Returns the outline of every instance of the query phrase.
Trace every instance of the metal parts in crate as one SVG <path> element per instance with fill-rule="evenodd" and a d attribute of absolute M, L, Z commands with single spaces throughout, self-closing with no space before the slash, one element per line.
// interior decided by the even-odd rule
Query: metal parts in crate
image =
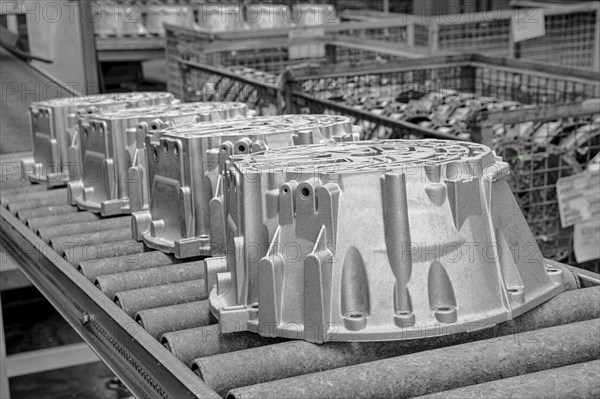
<path fill-rule="evenodd" d="M 483 140 L 490 143 L 492 147 L 510 165 L 512 173 L 509 183 L 514 195 L 524 212 L 529 226 L 537 240 L 545 257 L 560 260 L 569 259 L 573 254 L 573 228 L 565 228 L 561 226 L 556 185 L 559 179 L 583 172 L 591 161 L 600 152 L 600 100 L 594 99 L 575 104 L 518 109 L 509 113 L 495 112 L 480 115 L 481 133 Z"/>
<path fill-rule="evenodd" d="M 227 4 L 209 4 L 201 5 L 198 9 L 198 28 L 214 32 L 219 31 L 223 32 L 228 31 L 246 29 L 246 24 L 242 12 L 242 8 L 240 4 L 231 3 Z"/>
<path fill-rule="evenodd" d="M 156 141 L 151 135 L 146 136 L 150 193 L 150 206 L 148 210 L 134 213 L 134 238 L 143 242 L 149 247 L 174 254 L 178 259 L 201 255 L 222 254 L 224 249 L 224 233 L 228 222 L 224 217 L 223 181 L 220 175 L 221 166 L 225 163 L 230 155 L 252 153 L 269 149 L 296 145 L 359 140 L 361 131 L 352 124 L 348 117 L 321 115 L 286 115 L 280 116 L 227 121 L 223 123 L 195 124 L 165 129 Z"/>
<path fill-rule="evenodd" d="M 111 94 L 79 97 L 67 97 L 32 103 L 29 109 L 33 142 L 33 161 L 24 162 L 22 170 L 23 176 L 33 182 L 42 183 L 52 186 L 61 186 L 66 185 L 70 178 L 78 178 L 81 162 L 79 158 L 79 140 L 76 127 L 78 114 L 89 114 L 128 108 L 172 103 L 175 100 L 171 93 L 161 92 Z"/>
<path fill-rule="evenodd" d="M 221 332 L 248 330 L 272 337 L 301 338 L 311 342 L 396 340 L 421 338 L 429 334 L 452 334 L 456 328 L 479 330 L 510 319 L 527 311 L 563 291 L 563 272 L 546 268 L 543 257 L 507 184 L 508 166 L 486 146 L 472 143 L 436 140 L 391 140 L 305 146 L 232 157 L 224 174 L 227 232 L 227 271 L 205 279 L 217 282 L 210 294 L 211 311 L 220 321 Z"/>
<path fill-rule="evenodd" d="M 173 4 L 149 4 L 145 6 L 145 27 L 149 33 L 161 36 L 165 36 L 165 31 L 164 24 L 167 23 L 174 24 L 180 26 L 193 27 L 195 24 L 194 14 L 191 7 Z"/>
<path fill-rule="evenodd" d="M 335 7 L 330 4 L 280 4 L 260 2 L 256 4 L 216 3 L 202 4 L 198 9 L 198 26 L 202 29 L 214 32 L 223 32 L 247 29 L 277 29 L 332 24 L 337 24 L 341 21 L 337 16 Z"/>
<path fill-rule="evenodd" d="M 145 30 L 140 17 L 138 7 L 133 4 L 120 4 L 113 1 L 102 0 L 95 2 L 94 7 L 90 7 L 94 24 L 94 33 L 101 36 L 121 36 L 130 35 L 135 36 L 144 33 Z"/>
<path fill-rule="evenodd" d="M 391 81 L 372 76 L 367 76 L 354 82 L 348 87 L 338 86 L 337 82 L 318 81 L 305 84 L 304 88 L 307 92 L 318 93 L 326 99 L 347 105 L 359 110 L 367 110 L 375 114 L 395 120 L 405 121 L 444 135 L 454 136 L 461 140 L 471 140 L 472 128 L 471 123 L 477 114 L 484 111 L 521 109 L 522 104 L 514 101 L 500 101 L 496 98 L 481 96 L 471 93 L 436 87 L 439 82 L 427 81 L 422 84 L 397 84 Z M 387 132 L 382 130 L 379 137 L 371 138 L 386 138 Z"/>
<path fill-rule="evenodd" d="M 82 209 L 100 213 L 104 216 L 130 213 L 147 209 L 149 205 L 147 156 L 145 150 L 145 136 L 150 133 L 155 141 L 163 128 L 195 122 L 218 121 L 247 116 L 249 112 L 246 105 L 241 103 L 200 102 L 128 109 L 94 115 L 79 119 L 79 127 L 81 147 L 82 173 L 79 179 L 69 182 L 68 187 L 69 203 Z"/>

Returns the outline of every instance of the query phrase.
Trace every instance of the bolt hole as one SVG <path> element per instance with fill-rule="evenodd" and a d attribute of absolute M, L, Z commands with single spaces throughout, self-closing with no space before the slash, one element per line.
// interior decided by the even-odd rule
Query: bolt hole
<path fill-rule="evenodd" d="M 350 318 L 359 319 L 357 318 L 362 318 L 363 316 L 362 314 L 358 313 L 353 313 L 349 315 Z"/>
<path fill-rule="evenodd" d="M 553 273 L 557 273 L 560 271 L 557 269 L 548 269 L 547 272 L 550 273 L 555 274 Z"/>
<path fill-rule="evenodd" d="M 254 304 L 250 307 L 253 309 L 258 309 L 259 305 L 258 307 L 258 304 Z"/>
<path fill-rule="evenodd" d="M 282 189 L 284 195 L 287 195 L 289 193 L 289 189 L 286 187 L 284 187 L 283 190 Z"/>
<path fill-rule="evenodd" d="M 241 153 L 245 152 L 246 151 L 246 147 L 243 145 L 239 145 L 238 147 L 238 151 Z"/>
<path fill-rule="evenodd" d="M 301 196 L 304 198 L 308 198 L 310 195 L 310 191 L 308 187 L 303 187 L 300 192 Z"/>
<path fill-rule="evenodd" d="M 159 127 L 155 124 L 152 124 L 151 127 L 152 130 L 157 130 L 158 128 Z"/>
<path fill-rule="evenodd" d="M 519 289 L 511 288 L 512 289 L 508 289 L 507 292 L 512 293 L 518 293 L 519 291 Z"/>

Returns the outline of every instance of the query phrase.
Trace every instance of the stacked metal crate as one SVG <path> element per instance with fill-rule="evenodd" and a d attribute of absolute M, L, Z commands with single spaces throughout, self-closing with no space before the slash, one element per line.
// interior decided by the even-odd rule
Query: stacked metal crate
<path fill-rule="evenodd" d="M 429 10 L 427 6 L 413 10 L 414 14 L 392 14 L 369 10 L 360 12 L 349 10 L 341 15 L 342 19 L 353 21 L 394 21 L 398 24 L 406 26 L 407 32 L 404 43 L 411 47 L 426 49 L 429 54 L 434 55 L 444 52 L 468 52 L 475 51 L 491 55 L 550 63 L 596 70 L 600 70 L 599 24 L 600 10 L 598 3 L 589 2 L 559 7 L 538 8 L 539 4 L 526 4 L 524 8 L 514 9 L 493 8 L 488 11 L 458 14 L 440 15 Z M 512 32 L 512 21 L 520 20 L 531 24 L 544 23 L 544 35 L 524 41 L 516 41 Z"/>

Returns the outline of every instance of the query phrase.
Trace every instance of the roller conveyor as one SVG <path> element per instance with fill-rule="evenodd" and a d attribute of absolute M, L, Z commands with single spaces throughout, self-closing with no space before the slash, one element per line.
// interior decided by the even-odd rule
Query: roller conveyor
<path fill-rule="evenodd" d="M 378 368 L 383 360 L 403 362 L 401 357 L 416 352 L 426 354 L 439 347 L 462 344 L 468 349 L 474 340 L 480 341 L 530 330 L 554 327 L 567 323 L 574 332 L 585 328 L 594 349 L 598 341 L 591 324 L 572 324 L 600 317 L 600 310 L 594 305 L 600 298 L 600 289 L 594 288 L 571 290 L 511 322 L 478 332 L 430 339 L 418 343 L 414 341 L 349 344 L 336 343 L 317 345 L 301 341 L 264 338 L 248 332 L 221 335 L 208 309 L 201 268 L 197 259 L 177 260 L 171 256 L 147 249 L 130 254 L 113 248 L 103 252 L 97 249 L 126 243 L 114 232 L 123 229 L 116 224 L 99 231 L 102 236 L 92 244 L 83 244 L 89 250 L 71 264 L 67 255 L 61 256 L 26 224 L 40 220 L 44 207 L 37 207 L 35 201 L 15 214 L 10 212 L 10 194 L 15 190 L 22 192 L 26 185 L 4 175 L 1 196 L 8 199 L 1 207 L 1 244 L 14 259 L 25 274 L 134 394 L 139 397 L 211 397 L 224 396 L 230 391 L 237 397 L 253 397 L 305 383 L 305 379 L 331 378 L 332 383 L 342 375 L 352 375 L 357 367 Z M 571 288 L 597 286 L 599 276 L 573 268 L 567 280 Z M 594 360 L 595 351 L 587 351 L 584 359 L 580 359 L 581 348 L 566 348 L 576 356 L 565 364 L 549 364 L 551 369 Z M 71 223 L 72 217 L 65 217 L 63 225 L 80 232 L 81 239 L 98 231 L 85 232 L 86 221 Z M 65 227 L 58 223 L 52 227 L 60 236 L 45 236 L 48 243 L 60 242 Z M 2 157 L 3 171 L 23 154 Z M 114 297 L 134 299 L 139 302 L 131 305 L 113 301 Z M 106 296 L 94 283 L 111 287 L 104 290 L 112 296 Z M 339 396 L 349 392 L 344 390 L 337 392 L 334 388 L 331 396 Z M 29 201 L 20 194 L 15 199 L 23 204 Z M 435 393 L 427 391 L 406 391 L 412 394 Z M 258 382 L 264 383 L 250 388 L 242 388 Z M 29 194 L 35 198 L 38 192 L 34 190 Z M 551 265 L 569 270 L 562 264 Z M 278 381 L 290 377 L 290 383 Z M 115 294 L 121 287 L 128 289 Z M 543 363 L 537 370 L 545 370 Z M 173 274 L 168 269 L 180 271 Z M 308 390 L 308 396 L 316 392 Z M 464 386 L 459 384 L 448 389 Z"/>
<path fill-rule="evenodd" d="M 549 261 L 550 266 L 564 270 L 568 291 L 515 319 L 489 329 L 440 337 L 431 337 L 418 341 L 313 344 L 305 341 L 265 338 L 250 332 L 220 334 L 216 321 L 209 312 L 200 258 L 180 260 L 128 240 L 128 217 L 100 219 L 90 213 L 77 211 L 56 188 L 41 196 L 46 189 L 20 181 L 19 161 L 30 154 L 1 155 L 0 212 L 0 246 L 14 259 L 21 270 L 137 398 L 234 397 L 238 398 L 276 396 L 310 397 L 326 395 L 330 397 L 403 397 L 450 392 L 456 397 L 471 392 L 501 392 L 504 384 L 516 395 L 544 394 L 543 386 L 531 391 L 532 381 L 567 375 L 566 381 L 577 381 L 577 396 L 594 396 L 600 389 L 597 378 L 578 378 L 587 366 L 587 376 L 599 373 L 597 365 L 600 337 L 598 331 L 600 280 L 598 275 Z M 484 350 L 512 355 L 505 359 L 485 360 Z M 456 366 L 476 361 L 483 372 L 478 374 Z M 529 345 L 524 352 L 516 339 L 539 338 L 537 345 Z M 461 359 L 444 359 L 453 349 Z M 454 369 L 452 375 L 438 372 Z M 425 382 L 419 375 L 428 377 L 432 383 Z M 60 198 L 49 203 L 48 198 Z"/>

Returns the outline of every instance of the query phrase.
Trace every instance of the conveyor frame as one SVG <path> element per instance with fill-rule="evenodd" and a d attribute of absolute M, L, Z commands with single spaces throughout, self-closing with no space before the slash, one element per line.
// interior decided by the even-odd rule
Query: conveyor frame
<path fill-rule="evenodd" d="M 18 267 L 101 359 L 136 397 L 143 398 L 156 397 L 169 398 L 220 397 L 188 368 L 123 312 L 91 283 L 23 224 L 5 208 L 0 208 L 0 244 L 16 261 Z"/>

